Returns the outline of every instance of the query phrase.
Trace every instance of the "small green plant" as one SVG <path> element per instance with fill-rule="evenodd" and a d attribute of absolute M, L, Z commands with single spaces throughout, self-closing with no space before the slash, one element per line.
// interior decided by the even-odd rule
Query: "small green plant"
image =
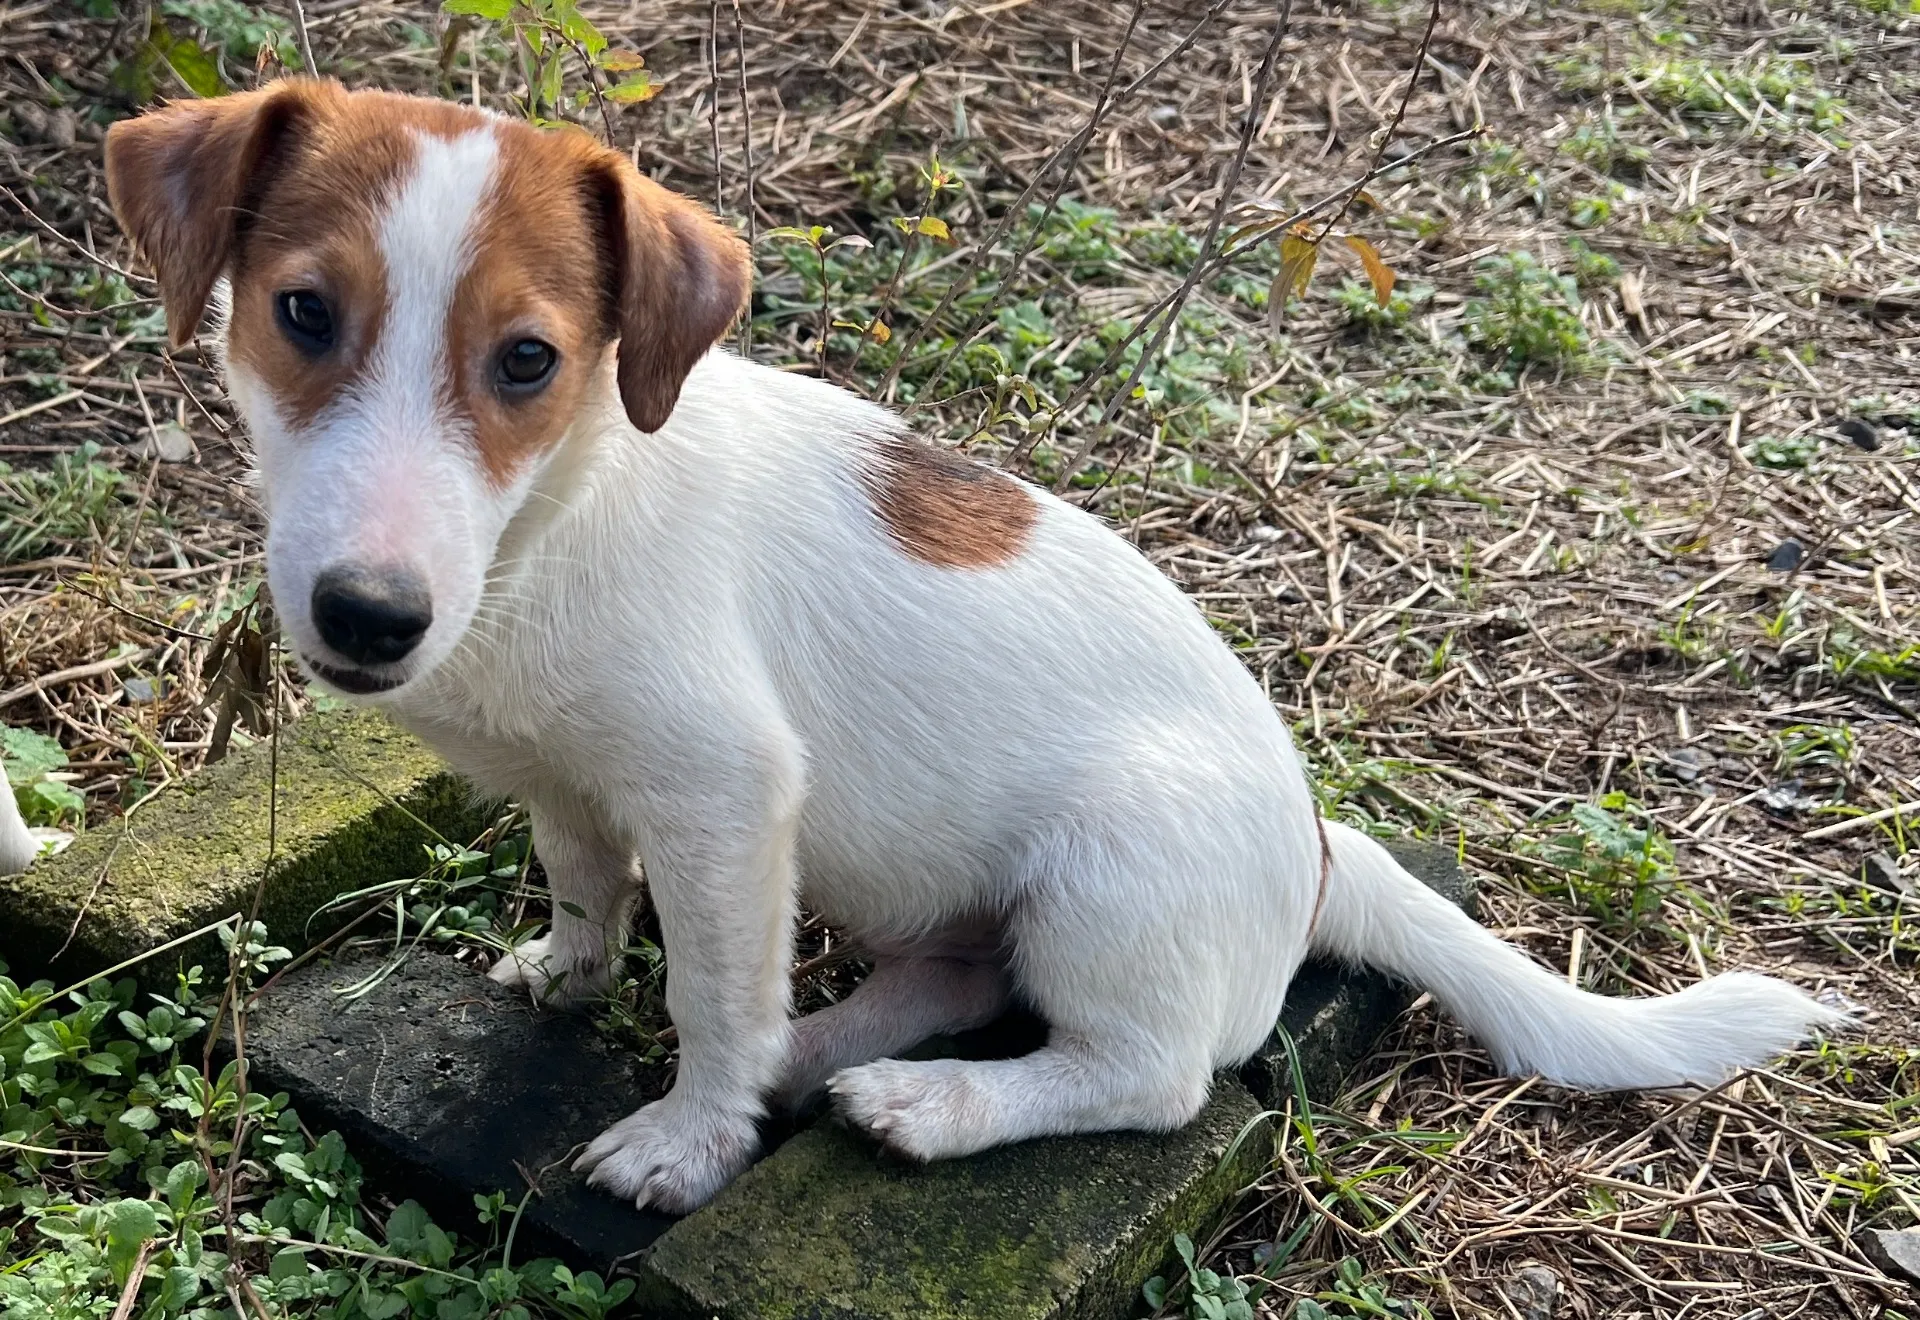
<path fill-rule="evenodd" d="M 1589 346 L 1588 332 L 1580 317 L 1581 299 L 1574 279 L 1544 266 L 1530 253 L 1522 251 L 1486 259 L 1480 265 L 1475 278 L 1476 296 L 1466 303 L 1464 325 L 1468 340 L 1483 350 L 1503 354 L 1515 364 L 1576 365 L 1585 359 Z"/>
<path fill-rule="evenodd" d="M 1754 437 L 1744 448 L 1748 458 L 1757 467 L 1778 470 L 1799 470 L 1807 468 L 1820 449 L 1821 439 L 1816 432 L 1808 431 L 1801 434 L 1783 437 L 1769 434 Z"/>
<path fill-rule="evenodd" d="M 0 765 L 4 766 L 6 783 L 14 794 L 22 816 L 29 825 L 56 827 L 81 823 L 85 812 L 85 800 L 60 776 L 67 764 L 67 755 L 56 739 L 32 730 L 0 724 Z"/>
<path fill-rule="evenodd" d="M 19 562 L 36 556 L 59 543 L 103 539 L 124 495 L 124 474 L 100 459 L 101 447 L 89 440 L 76 451 L 57 455 L 48 469 L 16 469 L 0 462 L 0 564 Z"/>
<path fill-rule="evenodd" d="M 1171 1286 L 1163 1275 L 1150 1278 L 1142 1288 L 1143 1298 L 1156 1310 L 1170 1305 L 1183 1306 L 1186 1314 L 1199 1320 L 1253 1320 L 1253 1306 L 1269 1285 L 1266 1280 L 1256 1280 L 1252 1286 L 1235 1277 L 1221 1275 L 1196 1263 L 1194 1244 L 1184 1232 L 1174 1237 L 1174 1247 L 1186 1270 L 1185 1276 Z"/>
<path fill-rule="evenodd" d="M 552 1259 L 515 1263 L 510 1246 L 520 1210 L 500 1195 L 473 1198 L 490 1240 L 464 1245 L 408 1200 L 383 1218 L 363 1201 L 361 1170 L 336 1132 L 311 1139 L 285 1097 L 248 1089 L 239 1062 L 203 1071 L 201 1039 L 223 1005 L 198 966 L 179 973 L 173 994 L 140 996 L 131 979 L 59 993 L 49 981 L 19 986 L 0 963 L 0 1313 L 8 1320 L 103 1320 L 124 1303 L 138 1320 L 233 1320 L 233 1297 L 246 1296 L 242 1314 L 352 1320 L 606 1320 L 628 1301 L 633 1285 L 570 1272 Z M 256 924 L 223 927 L 237 1002 L 267 968 L 287 957 Z"/>
<path fill-rule="evenodd" d="M 1345 314 L 1349 324 L 1377 331 L 1401 331 L 1411 322 L 1418 308 L 1430 301 L 1434 291 L 1430 286 L 1416 286 L 1394 289 L 1385 305 L 1381 304 L 1374 289 L 1370 285 L 1348 278 L 1332 294 L 1335 305 Z"/>
<path fill-rule="evenodd" d="M 1361 1262 L 1348 1256 L 1338 1263 L 1331 1287 L 1312 1298 L 1300 1301 L 1293 1312 L 1294 1320 L 1336 1320 L 1340 1317 L 1367 1317 L 1386 1320 L 1402 1317 L 1432 1320 L 1431 1311 L 1420 1303 L 1392 1297 L 1382 1285 L 1369 1279 Z"/>
<path fill-rule="evenodd" d="M 826 372 L 830 331 L 837 326 L 850 328 L 881 343 L 891 336 L 883 321 L 877 319 L 864 323 L 835 319 L 832 311 L 833 277 L 829 259 L 834 252 L 844 249 L 866 251 L 874 246 L 865 236 L 854 234 L 836 236 L 830 226 L 812 225 L 804 228 L 785 226 L 767 231 L 762 237 L 768 242 L 801 244 L 810 252 L 819 293 L 817 330 L 814 346 L 823 376 Z"/>
<path fill-rule="evenodd" d="M 1577 804 L 1564 816 L 1546 823 L 1558 831 L 1530 847 L 1540 858 L 1561 871 L 1557 880 L 1542 880 L 1538 887 L 1563 890 L 1574 906 L 1615 932 L 1639 929 L 1677 888 L 1672 846 L 1640 806 L 1618 791 L 1606 795 L 1596 804 Z"/>
<path fill-rule="evenodd" d="M 1599 174 L 1636 180 L 1642 176 L 1652 154 L 1649 148 L 1623 138 L 1614 119 L 1594 116 L 1584 120 L 1559 146 L 1559 150 Z"/>
<path fill-rule="evenodd" d="M 1857 749 L 1856 735 L 1851 727 L 1843 725 L 1796 724 L 1771 734 L 1776 770 L 1782 773 L 1800 771 L 1810 768 L 1844 773 L 1853 762 Z"/>
<path fill-rule="evenodd" d="M 1582 288 L 1599 288 L 1610 287 L 1618 283 L 1621 273 L 1620 264 L 1611 257 L 1596 251 L 1580 237 L 1572 236 L 1567 239 L 1567 245 L 1575 266 L 1575 279 Z"/>
<path fill-rule="evenodd" d="M 611 47 L 605 35 L 579 11 L 577 0 L 443 0 L 443 10 L 450 15 L 493 22 L 516 54 L 527 91 L 521 108 L 529 120 L 547 127 L 565 122 L 568 111 L 578 114 L 597 104 L 609 139 L 612 135 L 612 121 L 607 104 L 632 104 L 650 100 L 658 90 L 638 53 Z M 565 87 L 568 55 L 572 54 L 586 84 L 569 94 Z"/>

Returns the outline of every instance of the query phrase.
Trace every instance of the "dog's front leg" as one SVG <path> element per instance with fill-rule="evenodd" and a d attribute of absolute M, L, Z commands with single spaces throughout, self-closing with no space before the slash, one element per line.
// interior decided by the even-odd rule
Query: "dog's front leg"
<path fill-rule="evenodd" d="M 670 1094 L 616 1124 L 593 1142 L 574 1167 L 591 1173 L 590 1183 L 642 1205 L 681 1213 L 701 1206 L 750 1162 L 758 1147 L 757 1122 L 765 1111 L 765 1097 L 781 1075 L 788 1043 L 789 967 L 797 888 L 794 860 L 799 774 L 796 758 L 760 758 L 750 794 L 737 779 L 709 786 L 712 795 L 657 814 L 640 847 L 651 899 L 660 918 L 667 960 L 665 999 L 679 1037 L 678 1073 Z"/>
<path fill-rule="evenodd" d="M 550 799 L 530 801 L 535 849 L 547 876 L 553 902 L 550 932 L 513 947 L 488 972 L 495 982 L 529 990 L 536 999 L 558 1003 L 591 999 L 609 990 L 626 940 L 629 913 L 638 890 L 634 848 L 610 835 L 583 802 Z"/>

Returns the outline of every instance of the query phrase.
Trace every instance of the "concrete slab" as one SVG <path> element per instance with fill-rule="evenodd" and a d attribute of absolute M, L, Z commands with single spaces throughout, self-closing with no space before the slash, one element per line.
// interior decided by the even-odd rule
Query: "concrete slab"
<path fill-rule="evenodd" d="M 84 832 L 62 855 L 38 861 L 22 875 L 0 879 L 0 951 L 20 979 L 43 974 L 65 982 L 108 967 L 235 912 L 248 911 L 268 860 L 271 757 L 265 743 L 248 748 L 170 788 L 125 819 Z M 274 862 L 260 912 L 275 942 L 298 949 L 327 928 L 307 923 L 329 898 L 375 881 L 422 873 L 433 831 L 464 845 L 484 830 L 487 814 L 475 806 L 471 788 L 414 739 L 371 712 L 347 710 L 309 715 L 284 731 L 278 759 Z M 147 980 L 170 988 L 177 965 L 225 966 L 218 940 L 209 936 L 137 969 Z"/>

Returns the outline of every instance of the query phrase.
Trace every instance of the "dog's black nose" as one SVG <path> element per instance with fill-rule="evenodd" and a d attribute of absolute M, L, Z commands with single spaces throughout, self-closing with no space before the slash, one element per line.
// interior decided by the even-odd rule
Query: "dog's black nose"
<path fill-rule="evenodd" d="M 389 663 L 401 659 L 414 649 L 433 622 L 430 595 L 418 576 L 407 570 L 375 570 L 353 565 L 338 565 L 324 571 L 316 581 L 311 599 L 311 611 L 317 630 L 325 643 L 342 657 L 360 664 Z"/>

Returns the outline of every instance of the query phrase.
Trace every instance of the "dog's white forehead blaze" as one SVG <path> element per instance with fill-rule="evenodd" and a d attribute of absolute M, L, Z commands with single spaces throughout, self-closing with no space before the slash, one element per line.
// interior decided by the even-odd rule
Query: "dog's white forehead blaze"
<path fill-rule="evenodd" d="M 413 166 L 381 219 L 377 238 L 389 290 L 387 314 L 368 383 L 374 413 L 386 427 L 448 428 L 459 424 L 446 405 L 445 377 L 449 369 L 446 328 L 456 291 L 472 260 L 474 239 L 499 158 L 499 141 L 490 125 L 450 139 L 417 131 Z"/>

